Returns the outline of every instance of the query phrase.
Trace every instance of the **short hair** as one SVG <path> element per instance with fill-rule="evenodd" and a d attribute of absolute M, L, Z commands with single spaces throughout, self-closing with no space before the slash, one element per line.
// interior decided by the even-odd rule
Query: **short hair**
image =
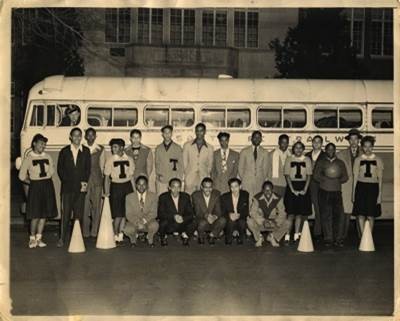
<path fill-rule="evenodd" d="M 218 140 L 222 139 L 223 137 L 227 137 L 225 138 L 230 139 L 230 134 L 226 132 L 219 132 L 219 134 L 217 136 Z"/>
<path fill-rule="evenodd" d="M 368 135 L 364 136 L 361 140 L 361 146 L 365 146 L 363 145 L 367 142 L 370 142 L 372 146 L 374 146 L 376 141 L 375 137 L 374 137 L 370 135 Z"/>
<path fill-rule="evenodd" d="M 162 134 L 166 129 L 170 129 L 168 130 L 173 131 L 173 126 L 171 125 L 166 125 L 162 127 L 161 130 Z"/>
<path fill-rule="evenodd" d="M 262 190 L 264 190 L 267 185 L 271 187 L 272 190 L 274 186 L 272 182 L 268 180 L 267 181 L 264 181 L 263 185 L 262 183 Z"/>
<path fill-rule="evenodd" d="M 323 139 L 321 135 L 316 135 L 312 138 L 312 142 L 313 142 L 317 139 L 320 139 L 322 144 L 323 140 Z"/>
<path fill-rule="evenodd" d="M 176 177 L 172 178 L 169 180 L 168 186 L 171 187 L 174 182 L 179 182 L 180 185 L 182 185 L 182 181 L 178 178 Z"/>
<path fill-rule="evenodd" d="M 39 141 L 43 141 L 41 142 L 47 143 L 48 141 L 47 137 L 46 137 L 41 134 L 36 134 L 33 138 L 31 142 L 31 148 L 33 149 L 34 146 L 33 145 Z"/>
<path fill-rule="evenodd" d="M 212 183 L 213 185 L 213 181 L 211 177 L 206 177 L 204 178 L 203 178 L 201 182 L 201 186 L 203 186 L 203 184 L 208 183 Z"/>
<path fill-rule="evenodd" d="M 289 136 L 286 134 L 281 134 L 278 138 L 278 142 L 284 139 L 287 139 L 285 140 L 289 141 Z"/>
<path fill-rule="evenodd" d="M 262 138 L 262 132 L 258 130 L 256 130 L 252 132 L 251 138 L 252 138 L 257 134 L 259 134 Z"/>
<path fill-rule="evenodd" d="M 143 179 L 144 180 L 146 181 L 146 185 L 148 183 L 148 179 L 147 176 L 143 175 L 139 175 L 135 180 L 135 184 L 138 184 L 139 180 Z"/>
<path fill-rule="evenodd" d="M 328 143 L 325 147 L 325 152 L 327 150 L 329 146 L 333 146 L 335 149 L 336 151 L 336 145 L 333 143 L 332 142 Z"/>
<path fill-rule="evenodd" d="M 140 137 L 142 137 L 142 134 L 141 130 L 137 129 L 132 129 L 130 132 L 130 137 L 131 137 L 135 134 L 139 134 Z"/>
<path fill-rule="evenodd" d="M 303 151 L 305 150 L 305 146 L 301 141 L 297 141 L 293 144 L 292 148 L 292 152 L 294 155 L 294 150 L 296 146 L 296 145 L 300 145 L 302 147 Z"/>
<path fill-rule="evenodd" d="M 231 186 L 232 183 L 237 182 L 240 186 L 242 182 L 239 178 L 233 177 L 234 178 L 230 178 L 228 181 L 228 185 Z"/>
<path fill-rule="evenodd" d="M 92 127 L 90 127 L 85 130 L 85 135 L 89 133 L 89 132 L 93 132 L 95 135 L 97 133 L 95 129 Z"/>
<path fill-rule="evenodd" d="M 82 136 L 82 131 L 79 127 L 75 127 L 73 128 L 72 128 L 70 132 L 70 136 L 72 136 L 73 132 L 76 131 L 78 131 Z"/>
<path fill-rule="evenodd" d="M 125 145 L 125 141 L 123 139 L 119 138 L 114 138 L 110 140 L 109 144 L 110 146 L 117 145 L 124 147 Z"/>
<path fill-rule="evenodd" d="M 206 129 L 206 125 L 204 123 L 200 122 L 201 123 L 196 124 L 195 129 L 196 130 L 200 127 L 202 127 L 205 131 Z"/>

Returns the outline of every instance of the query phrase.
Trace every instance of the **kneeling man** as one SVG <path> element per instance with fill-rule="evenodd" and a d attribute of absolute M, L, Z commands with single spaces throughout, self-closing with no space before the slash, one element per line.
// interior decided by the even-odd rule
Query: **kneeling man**
<path fill-rule="evenodd" d="M 157 196 L 148 190 L 148 177 L 140 175 L 135 179 L 136 190 L 126 196 L 126 219 L 127 221 L 123 233 L 129 237 L 132 246 L 135 246 L 138 234 L 138 232 L 147 232 L 147 237 L 148 244 L 152 247 L 154 247 L 154 236 L 158 230 L 159 226 L 158 222 L 156 221 L 157 213 Z"/>
<path fill-rule="evenodd" d="M 168 245 L 167 240 L 167 234 L 177 232 L 181 234 L 183 245 L 188 246 L 189 244 L 189 240 L 196 228 L 196 225 L 194 219 L 194 214 L 189 194 L 181 191 L 182 183 L 179 178 L 172 178 L 169 182 L 169 191 L 160 195 L 158 205 L 159 232 L 161 239 L 161 245 L 164 246 Z"/>
<path fill-rule="evenodd" d="M 197 223 L 199 236 L 198 240 L 199 244 L 204 244 L 205 233 L 210 231 L 208 241 L 210 245 L 215 244 L 215 240 L 220 234 L 224 228 L 227 220 L 221 215 L 220 196 L 220 191 L 213 189 L 213 181 L 210 177 L 206 177 L 201 182 L 200 191 L 195 191 L 192 195 L 192 201 L 195 213 Z"/>
<path fill-rule="evenodd" d="M 287 221 L 282 197 L 273 192 L 273 184 L 269 181 L 263 182 L 262 191 L 254 196 L 250 210 L 250 215 L 247 219 L 247 223 L 248 227 L 253 234 L 256 241 L 256 247 L 262 246 L 263 240 L 261 232 L 265 231 L 269 232 L 267 239 L 273 247 L 278 247 L 280 239 L 289 231 L 289 222 Z"/>

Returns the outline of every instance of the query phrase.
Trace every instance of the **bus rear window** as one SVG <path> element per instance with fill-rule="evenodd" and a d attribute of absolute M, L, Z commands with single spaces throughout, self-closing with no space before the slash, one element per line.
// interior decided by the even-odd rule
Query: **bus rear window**
<path fill-rule="evenodd" d="M 386 108 L 380 108 L 378 107 L 372 110 L 372 124 L 375 128 L 384 129 L 393 128 L 393 110 Z"/>

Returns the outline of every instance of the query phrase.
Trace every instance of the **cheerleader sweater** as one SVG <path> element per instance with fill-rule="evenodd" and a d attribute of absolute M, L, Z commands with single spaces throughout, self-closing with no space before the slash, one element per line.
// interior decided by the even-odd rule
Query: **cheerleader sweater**
<path fill-rule="evenodd" d="M 48 179 L 52 177 L 54 173 L 54 164 L 52 158 L 48 154 L 44 152 L 40 154 L 38 154 L 32 151 L 26 157 L 23 161 L 19 173 L 19 179 L 24 182 L 26 179 L 33 180 L 43 180 Z"/>

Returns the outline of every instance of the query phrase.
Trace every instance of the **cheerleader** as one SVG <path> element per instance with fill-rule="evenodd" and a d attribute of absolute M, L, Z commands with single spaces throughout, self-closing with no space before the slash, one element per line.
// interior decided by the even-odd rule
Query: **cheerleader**
<path fill-rule="evenodd" d="M 116 242 L 123 242 L 123 231 L 125 223 L 126 205 L 126 195 L 127 195 L 133 192 L 132 178 L 133 178 L 135 166 L 133 159 L 124 152 L 124 148 L 125 144 L 123 139 L 115 138 L 116 139 L 111 139 L 110 144 L 112 154 L 113 155 L 106 160 L 104 172 L 105 178 L 104 188 L 106 197 L 110 197 L 110 205 Z"/>
<path fill-rule="evenodd" d="M 310 158 L 304 155 L 305 145 L 299 141 L 292 146 L 292 155 L 287 157 L 285 164 L 284 172 L 288 186 L 284 199 L 285 208 L 288 215 L 289 225 L 289 232 L 285 236 L 285 242 L 287 245 L 290 241 L 290 234 L 293 224 L 294 219 L 295 221 L 295 225 L 294 242 L 298 241 L 301 235 L 300 230 L 303 218 L 304 217 L 311 215 L 312 211 L 311 199 L 308 186 L 309 188 L 312 172 L 312 164 Z"/>
<path fill-rule="evenodd" d="M 29 248 L 44 247 L 48 244 L 43 242 L 42 237 L 45 224 L 47 218 L 54 218 L 57 214 L 57 210 L 54 187 L 52 177 L 55 171 L 53 161 L 49 154 L 44 152 L 48 139 L 40 134 L 36 134 L 33 138 L 31 145 L 32 150 L 23 161 L 19 174 L 19 179 L 25 183 L 29 184 L 29 190 L 27 200 L 27 212 L 26 217 L 31 220 L 30 227 Z"/>
<path fill-rule="evenodd" d="M 376 156 L 373 152 L 375 142 L 375 138 L 371 136 L 364 136 L 361 141 L 362 154 L 355 159 L 353 170 L 354 179 L 353 188 L 353 200 L 354 204 L 353 211 L 353 215 L 357 216 L 360 231 L 362 235 L 366 218 L 368 219 L 372 232 L 374 225 L 374 220 L 381 215 L 382 189 L 382 180 L 384 167 L 383 162 L 380 157 Z"/>

